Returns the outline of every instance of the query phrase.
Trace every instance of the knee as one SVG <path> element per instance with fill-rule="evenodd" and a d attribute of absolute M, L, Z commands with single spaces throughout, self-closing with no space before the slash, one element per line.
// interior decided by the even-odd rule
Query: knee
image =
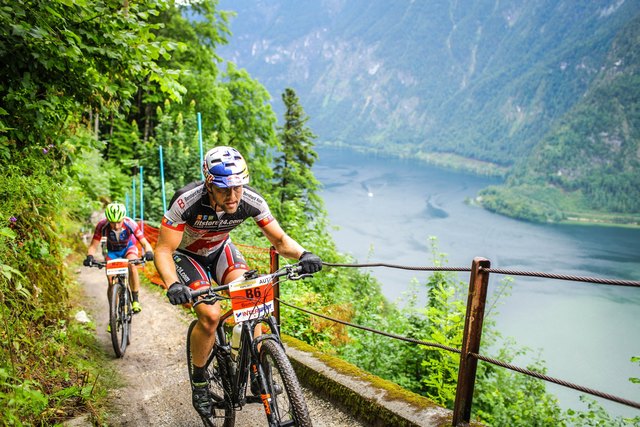
<path fill-rule="evenodd" d="M 202 314 L 198 318 L 199 322 L 206 332 L 210 334 L 214 334 L 219 322 L 219 310 L 212 310 Z"/>

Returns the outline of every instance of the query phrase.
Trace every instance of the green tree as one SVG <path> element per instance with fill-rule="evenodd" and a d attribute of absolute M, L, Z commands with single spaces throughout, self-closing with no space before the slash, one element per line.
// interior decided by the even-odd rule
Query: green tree
<path fill-rule="evenodd" d="M 275 174 L 275 183 L 282 208 L 281 215 L 286 218 L 293 210 L 302 209 L 307 216 L 312 217 L 318 213 L 321 208 L 320 200 L 316 193 L 319 187 L 319 183 L 315 178 L 311 170 L 313 165 L 317 158 L 317 154 L 313 149 L 316 136 L 307 126 L 308 117 L 304 111 L 294 90 L 288 87 L 281 96 L 286 108 L 284 117 L 285 123 L 283 127 L 279 128 L 278 138 L 281 145 L 282 153 L 276 157 L 274 170 Z"/>
<path fill-rule="evenodd" d="M 108 117 L 129 106 L 139 78 L 157 84 L 166 95 L 178 99 L 183 88 L 175 79 L 175 75 L 154 62 L 162 55 L 168 55 L 174 46 L 155 40 L 153 32 L 159 25 L 150 23 L 147 17 L 157 14 L 167 6 L 167 2 L 146 0 L 134 2 L 124 2 L 112 0 L 83 1 L 47 0 L 35 0 L 27 2 L 9 2 L 5 0 L 0 10 L 0 60 L 3 66 L 0 70 L 0 97 L 2 101 L 0 130 L 3 134 L 3 143 L 22 147 L 29 144 L 41 143 L 44 138 L 51 139 L 68 127 L 69 118 L 87 112 L 94 120 L 99 114 Z"/>

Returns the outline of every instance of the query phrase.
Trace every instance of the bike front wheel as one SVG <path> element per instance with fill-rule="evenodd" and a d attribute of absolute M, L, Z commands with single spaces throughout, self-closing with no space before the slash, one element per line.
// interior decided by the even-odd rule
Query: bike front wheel
<path fill-rule="evenodd" d="M 282 346 L 274 340 L 268 339 L 261 343 L 260 356 L 260 363 L 266 376 L 267 391 L 271 396 L 271 410 L 274 421 L 269 424 L 276 426 L 291 425 L 308 427 L 313 425 L 308 410 L 301 386 L 290 362 L 286 355 Z"/>
<path fill-rule="evenodd" d="M 233 363 L 228 356 L 216 355 L 213 350 L 207 360 L 206 373 L 209 385 L 209 393 L 214 402 L 211 416 L 207 417 L 200 415 L 205 426 L 210 427 L 233 427 L 235 424 L 235 410 L 232 401 L 231 370 L 230 364 Z M 189 375 L 190 381 L 192 376 L 192 358 L 190 346 L 191 344 L 191 333 L 197 322 L 195 319 L 190 325 L 187 332 L 186 349 Z"/>
<path fill-rule="evenodd" d="M 127 288 L 127 292 L 126 311 L 125 315 L 126 323 L 127 324 L 126 329 L 127 345 L 131 345 L 132 327 L 133 312 L 132 301 L 132 295 L 130 289 Z"/>
<path fill-rule="evenodd" d="M 126 288 L 121 283 L 116 283 L 111 287 L 110 310 L 110 325 L 112 342 L 115 354 L 120 358 L 124 356 L 128 341 L 128 330 L 129 324 L 127 320 L 127 307 L 128 301 Z"/>

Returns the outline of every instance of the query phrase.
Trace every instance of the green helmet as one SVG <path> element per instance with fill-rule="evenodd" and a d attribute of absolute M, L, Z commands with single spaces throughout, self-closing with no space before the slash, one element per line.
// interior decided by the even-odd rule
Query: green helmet
<path fill-rule="evenodd" d="M 126 209 L 124 205 L 120 203 L 110 203 L 105 210 L 105 216 L 109 222 L 119 222 L 123 220 L 126 214 Z"/>

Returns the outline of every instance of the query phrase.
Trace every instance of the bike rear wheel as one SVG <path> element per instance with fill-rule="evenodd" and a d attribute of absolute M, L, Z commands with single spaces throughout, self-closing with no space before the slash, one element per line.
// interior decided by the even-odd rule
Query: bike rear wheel
<path fill-rule="evenodd" d="M 262 341 L 259 355 L 262 368 L 266 376 L 267 392 L 272 396 L 272 412 L 277 426 L 312 426 L 311 420 L 301 387 L 291 364 L 279 342 L 271 339 Z M 276 390 L 278 385 L 281 390 Z"/>
<path fill-rule="evenodd" d="M 110 309 L 110 322 L 112 343 L 116 356 L 120 358 L 124 356 L 128 342 L 128 332 L 129 324 L 127 318 L 127 310 L 128 298 L 127 291 L 124 285 L 118 282 L 113 284 L 111 288 Z"/>
<path fill-rule="evenodd" d="M 233 427 L 235 424 L 235 412 L 232 401 L 232 389 L 230 375 L 230 364 L 232 363 L 229 357 L 218 355 L 212 350 L 207 360 L 206 374 L 208 379 L 210 394 L 214 402 L 212 413 L 210 417 L 201 416 L 204 425 L 210 427 Z M 189 376 L 190 382 L 192 377 L 191 363 L 192 357 L 190 348 L 191 340 L 191 333 L 198 320 L 193 320 L 188 329 L 186 345 L 187 359 Z"/>

